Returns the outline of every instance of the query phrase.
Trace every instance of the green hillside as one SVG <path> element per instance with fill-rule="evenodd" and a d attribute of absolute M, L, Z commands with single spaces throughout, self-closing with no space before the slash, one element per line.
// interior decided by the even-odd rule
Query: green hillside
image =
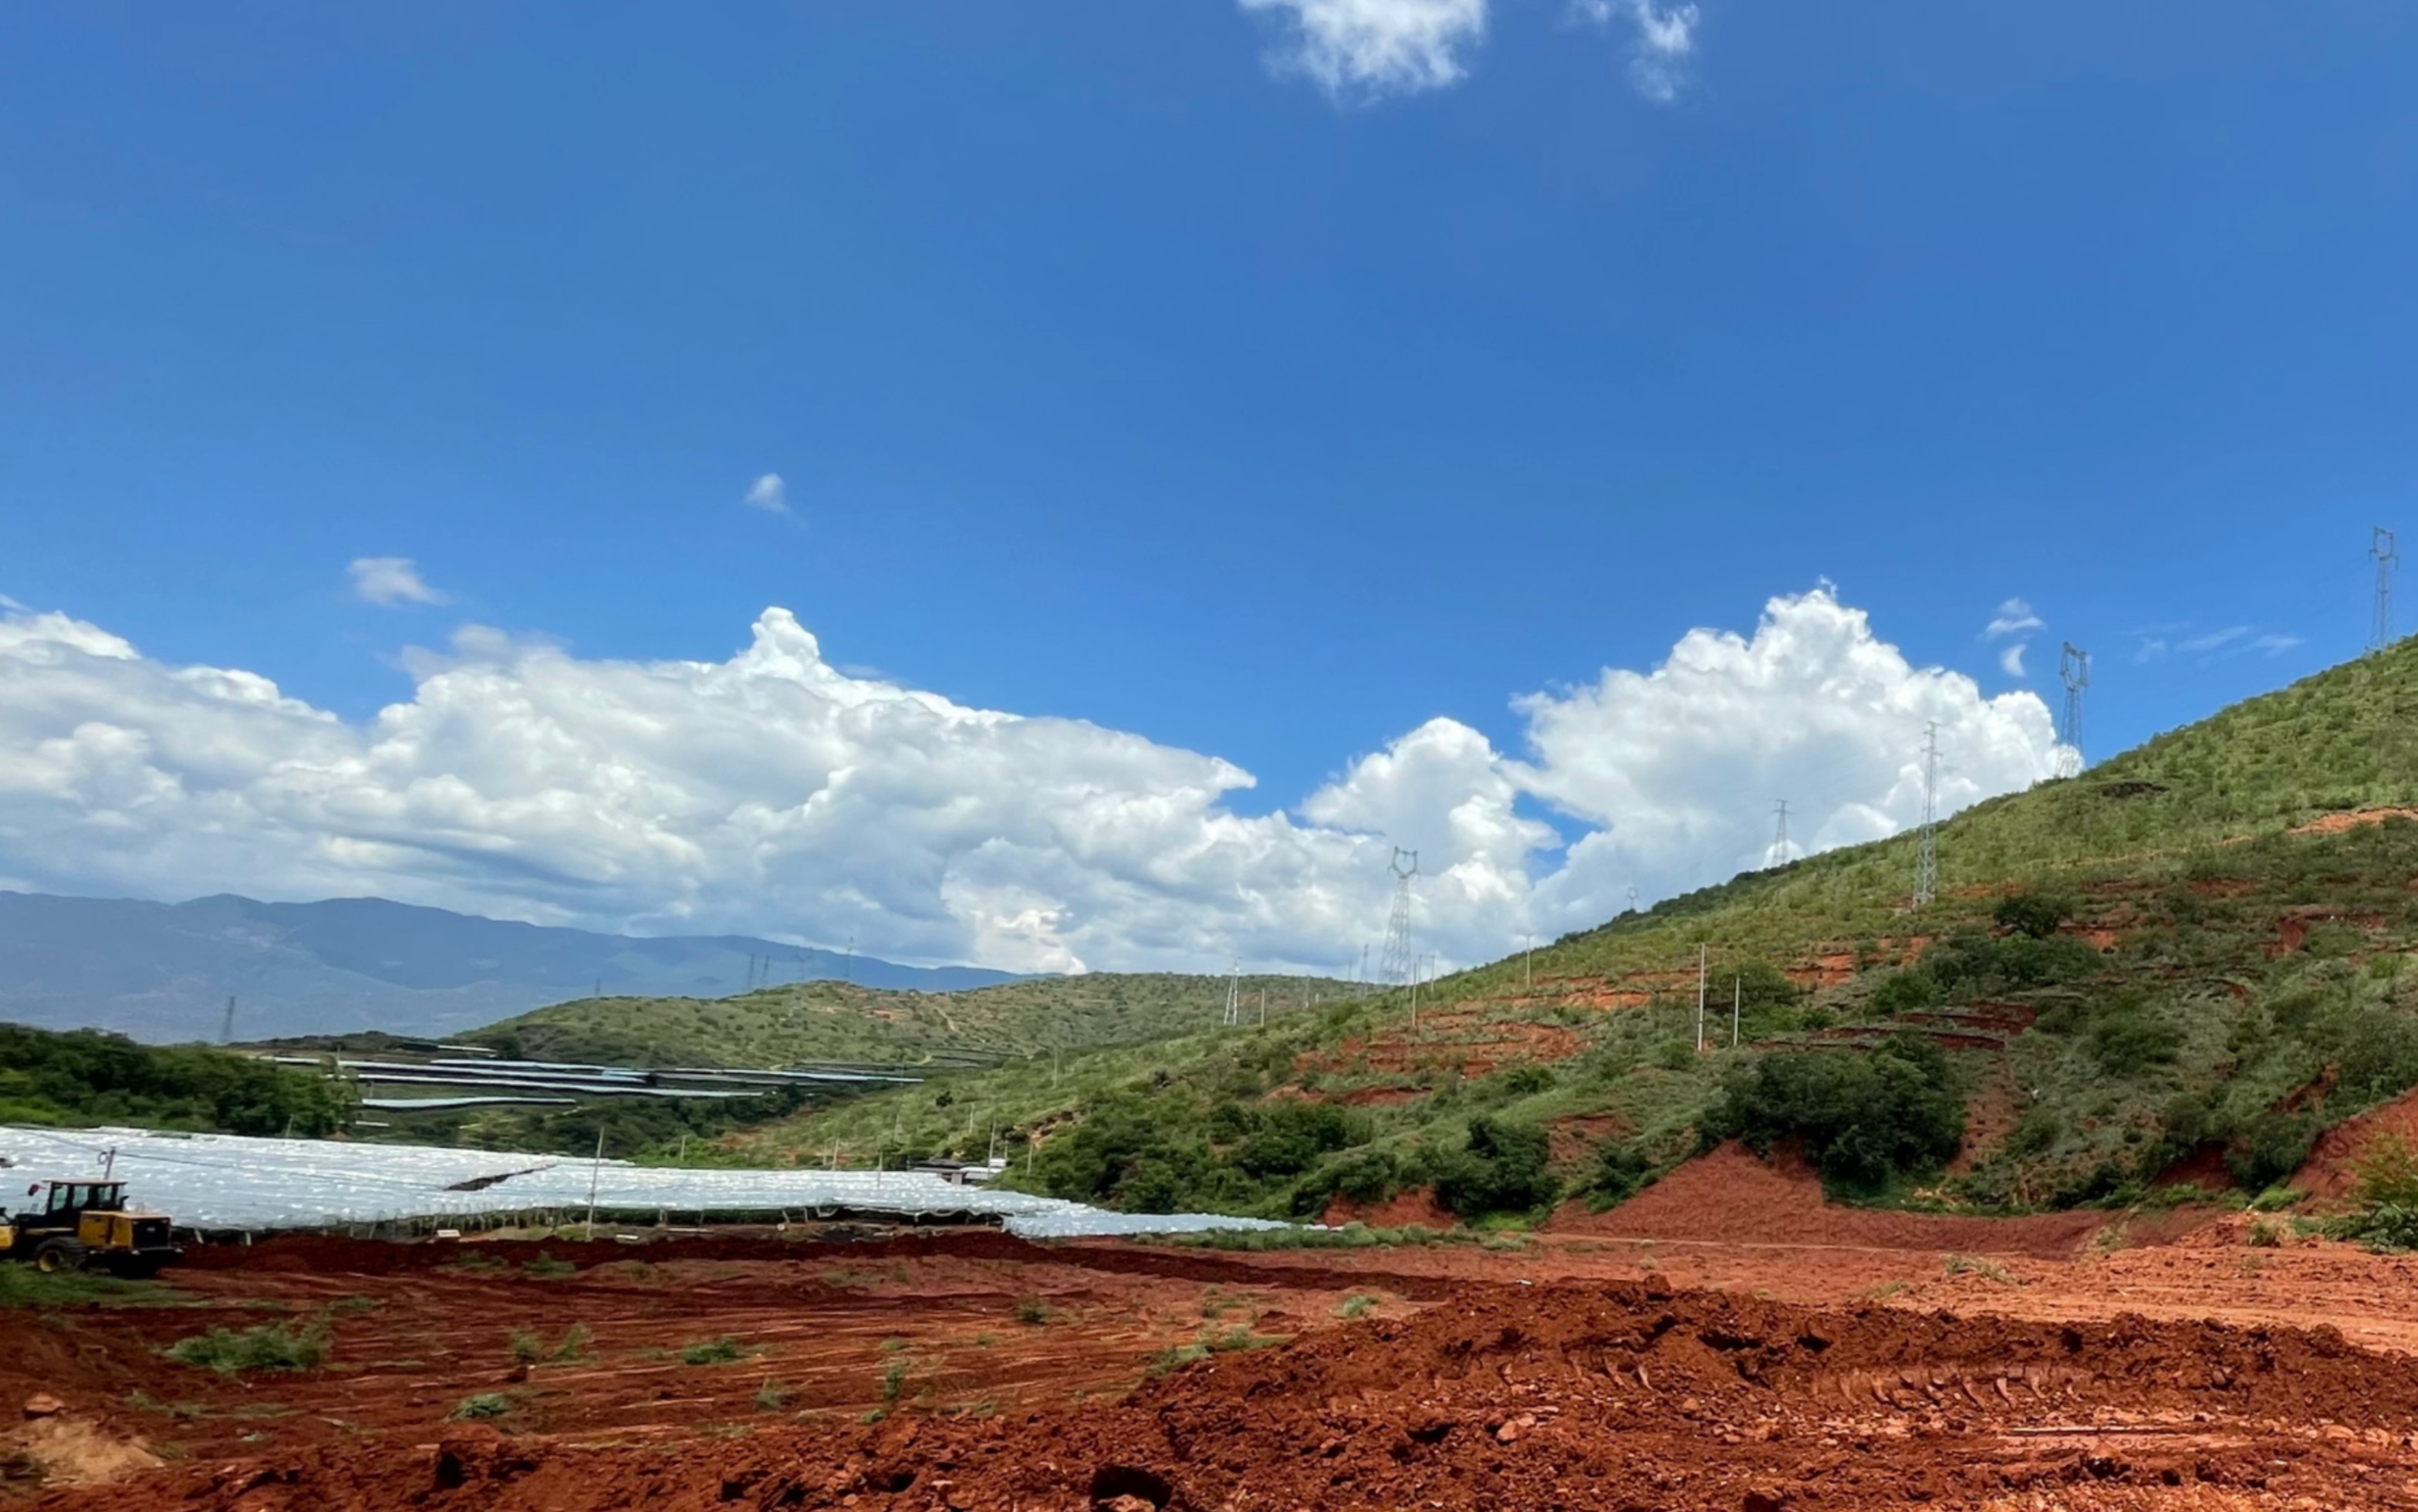
<path fill-rule="evenodd" d="M 803 1062 L 847 1062 L 925 1068 L 973 1065 L 1166 1037 L 1220 1022 L 1230 979 L 1159 973 L 1093 973 L 1036 979 L 947 994 L 870 988 L 826 981 L 767 988 L 726 999 L 617 998 L 577 1000 L 528 1013 L 459 1038 L 497 1047 L 514 1058 L 638 1065 L 764 1067 Z M 1271 1020 L 1358 990 L 1345 983 L 1291 976 L 1244 976 L 1240 984 L 1244 1003 L 1256 1022 L 1263 996 Z"/>
<path fill-rule="evenodd" d="M 1748 875 L 1569 938 L 1536 955 L 1528 991 L 1515 959 L 1436 983 L 1414 1028 L 1400 993 L 1270 1023 L 948 1077 L 768 1127 L 742 1142 L 758 1158 L 892 1158 L 896 1152 L 980 1153 L 1003 1137 L 1019 1185 L 1150 1210 L 1197 1206 L 1295 1214 L 1427 1185 L 1466 1214 L 1535 1209 L 1554 1190 L 1614 1199 L 1725 1133 L 1800 1143 L 1839 1186 L 1875 1196 L 1997 1210 L 2132 1199 L 2171 1168 L 2255 1189 L 2288 1175 L 2321 1128 L 2418 1082 L 2418 1000 L 2404 962 L 2418 940 L 2418 823 L 2375 812 L 2418 802 L 2418 748 L 2400 711 L 2418 705 L 2418 649 L 2407 643 L 2165 736 L 2086 773 L 1969 808 L 1939 832 L 1940 898 L 1918 912 L 1907 904 L 1917 841 L 1908 835 Z M 1695 968 L 1701 947 L 1711 961 L 1714 1048 L 1695 1048 Z M 1735 986 L 1740 1046 L 1726 1045 Z"/>

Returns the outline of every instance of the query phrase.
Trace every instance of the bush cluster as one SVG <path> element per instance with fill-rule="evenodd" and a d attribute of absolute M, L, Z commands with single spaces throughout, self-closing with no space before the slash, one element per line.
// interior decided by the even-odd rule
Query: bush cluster
<path fill-rule="evenodd" d="M 1738 1138 L 1765 1154 L 1776 1144 L 1794 1141 L 1828 1181 L 1851 1190 L 1878 1191 L 1899 1177 L 1932 1170 L 1953 1155 L 1963 1136 L 1966 1115 L 1963 1092 L 1943 1050 L 1922 1035 L 1894 1034 L 1868 1054 L 1844 1051 L 1784 1052 L 1767 1055 L 1725 1078 L 1722 1099 L 1706 1121 L 1713 1138 Z"/>
<path fill-rule="evenodd" d="M 60 1032 L 0 1023 L 0 1122 L 70 1125 L 122 1123 L 187 1130 L 264 1136 L 285 1133 L 322 1136 L 347 1122 L 357 1103 L 349 1087 L 319 1076 L 212 1047 L 142 1046 L 121 1035 L 87 1030 Z"/>

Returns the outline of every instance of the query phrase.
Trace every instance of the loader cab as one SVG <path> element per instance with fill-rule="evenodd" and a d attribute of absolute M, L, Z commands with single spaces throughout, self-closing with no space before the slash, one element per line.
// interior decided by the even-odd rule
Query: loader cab
<path fill-rule="evenodd" d="M 125 1183 L 102 1180 L 50 1181 L 46 1194 L 38 1191 L 31 1194 L 44 1198 L 39 1205 L 25 1209 L 27 1214 L 56 1219 L 74 1217 L 88 1212 L 115 1212 L 123 1210 Z"/>

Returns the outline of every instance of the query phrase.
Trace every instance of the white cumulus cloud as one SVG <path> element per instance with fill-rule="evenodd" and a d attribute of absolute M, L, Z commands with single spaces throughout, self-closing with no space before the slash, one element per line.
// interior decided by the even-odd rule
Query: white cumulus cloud
<path fill-rule="evenodd" d="M 836 668 L 789 611 L 768 608 L 727 661 L 609 662 L 476 626 L 406 660 L 415 691 L 361 724 L 313 708 L 252 672 L 162 664 L 99 627 L 54 613 L 0 615 L 0 887 L 176 898 L 226 890 L 286 899 L 369 893 L 508 917 L 647 933 L 741 930 L 826 944 L 851 936 L 875 955 L 1033 970 L 1214 968 L 1232 955 L 1263 968 L 1346 970 L 1385 927 L 1393 845 L 1419 849 L 1418 944 L 1451 966 L 1503 955 L 1525 930 L 1547 936 L 1620 912 L 1633 886 L 1651 899 L 1763 863 L 1773 797 L 1790 800 L 1797 851 L 1891 834 L 1920 815 L 1922 729 L 1940 724 L 1948 809 L 2044 777 L 2055 756 L 2048 710 L 2029 692 L 1985 698 L 1967 676 L 1912 665 L 1828 589 L 1772 599 L 1752 634 L 1691 631 L 1659 667 L 1517 699 L 1526 755 L 1507 756 L 1466 723 L 1436 718 L 1358 758 L 1291 809 L 1247 817 L 1228 803 L 1254 779 L 1232 762 L 1077 720 L 1017 716 Z"/>
<path fill-rule="evenodd" d="M 451 602 L 451 596 L 428 585 L 421 577 L 413 559 L 406 557 L 383 557 L 355 558 L 347 567 L 355 595 L 371 603 L 390 607 L 407 603 L 440 605 Z"/>
<path fill-rule="evenodd" d="M 786 484 L 780 475 L 769 472 L 759 476 L 748 489 L 743 500 L 748 506 L 770 512 L 787 512 L 788 507 L 786 495 Z"/>
<path fill-rule="evenodd" d="M 1465 54 L 1482 39 L 1487 21 L 1487 0 L 1238 0 L 1244 10 L 1278 15 L 1288 36 L 1275 61 L 1278 68 L 1308 75 L 1334 97 L 1374 96 L 1438 88 L 1457 82 L 1465 74 Z"/>

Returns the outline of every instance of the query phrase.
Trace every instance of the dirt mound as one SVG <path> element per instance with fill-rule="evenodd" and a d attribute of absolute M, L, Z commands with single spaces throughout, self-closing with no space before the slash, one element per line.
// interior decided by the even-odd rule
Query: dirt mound
<path fill-rule="evenodd" d="M 2331 1128 L 2321 1135 L 2288 1184 L 2321 1197 L 2339 1198 L 2349 1196 L 2356 1183 L 2355 1165 L 2374 1139 L 2387 1133 L 2395 1134 L 2418 1148 L 2418 1092 L 2412 1092 Z"/>
<path fill-rule="evenodd" d="M 1460 1219 L 1437 1201 L 1431 1187 L 1400 1193 L 1380 1204 L 1362 1204 L 1339 1194 L 1333 1197 L 1319 1220 L 1322 1225 L 1332 1228 L 1357 1222 L 1375 1229 L 1397 1229 L 1421 1227 L 1441 1231 L 1458 1226 Z"/>
<path fill-rule="evenodd" d="M 1734 1142 L 1687 1164 L 1615 1210 L 1593 1215 L 1577 1204 L 1565 1205 L 1549 1225 L 1555 1231 L 1640 1239 L 1703 1241 L 1735 1245 L 1831 1245 L 1920 1251 L 2017 1254 L 2054 1258 L 2071 1255 L 2105 1222 L 2104 1214 L 2072 1213 L 2012 1218 L 1950 1216 L 1839 1206 L 1825 1200 L 1818 1177 L 1800 1162 L 1760 1160 Z"/>
<path fill-rule="evenodd" d="M 1114 1403 L 984 1419 L 897 1415 L 880 1423 L 772 1428 L 722 1442 L 639 1446 L 450 1429 L 436 1444 L 331 1444 L 312 1452 L 168 1472 L 142 1485 L 99 1489 L 71 1504 L 125 1511 L 174 1504 L 214 1512 L 659 1508 L 1007 1508 L 1436 1507 L 1744 1508 L 2011 1505 L 2010 1494 L 2041 1492 L 2066 1507 L 2224 1503 L 2137 1501 L 2174 1489 L 2266 1489 L 2310 1505 L 2396 1505 L 2404 1442 L 2418 1418 L 2418 1361 L 2361 1352 L 2332 1333 L 2129 1320 L 2058 1325 L 1882 1309 L 1824 1310 L 1638 1286 L 1519 1290 L 1498 1287 L 1412 1318 L 1333 1329 L 1288 1348 L 1213 1356 Z"/>

